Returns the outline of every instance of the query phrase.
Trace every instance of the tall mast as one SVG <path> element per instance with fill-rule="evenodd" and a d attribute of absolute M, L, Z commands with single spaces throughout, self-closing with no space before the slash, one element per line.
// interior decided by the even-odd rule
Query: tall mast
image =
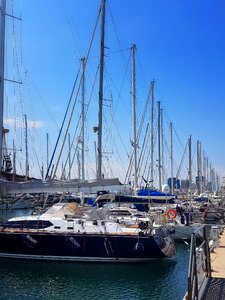
<path fill-rule="evenodd" d="M 190 137 L 188 141 L 189 147 L 189 173 L 188 171 L 189 177 L 189 183 L 190 195 L 192 198 L 192 137 L 190 134 Z"/>
<path fill-rule="evenodd" d="M 151 182 L 151 186 L 153 189 L 154 183 L 153 184 L 154 172 L 154 86 L 155 82 L 153 79 L 151 82 L 151 90 L 152 94 L 151 99 L 151 123 L 150 140 L 150 159 L 151 167 L 150 165 L 151 176 L 150 178 Z"/>
<path fill-rule="evenodd" d="M 4 100 L 4 62 L 5 42 L 5 24 L 6 4 L 6 0 L 1 0 L 1 11 L 0 15 L 1 19 L 0 24 L 1 28 L 0 29 L 0 173 L 1 175 L 2 167 L 2 162 L 3 150 L 2 146 L 3 142 L 3 120 Z"/>
<path fill-rule="evenodd" d="M 156 102 L 158 103 L 158 168 L 159 184 L 159 188 L 160 192 L 162 188 L 161 177 L 161 128 L 160 130 L 161 126 L 161 124 L 160 120 L 161 122 L 160 114 L 161 110 L 160 112 L 160 101 Z"/>
<path fill-rule="evenodd" d="M 173 174 L 173 125 L 171 121 L 170 124 L 170 151 L 171 157 L 170 155 L 171 171 L 171 193 L 173 193 L 174 189 Z"/>
<path fill-rule="evenodd" d="M 163 109 L 160 110 L 161 122 L 161 161 L 162 169 L 161 167 L 162 173 L 162 183 L 165 183 L 164 165 L 164 139 L 163 124 Z"/>
<path fill-rule="evenodd" d="M 203 192 L 206 192 L 206 160 L 205 151 L 203 151 L 203 177 L 202 175 L 203 181 Z"/>
<path fill-rule="evenodd" d="M 13 181 L 15 181 L 16 167 L 16 156 L 15 143 L 13 138 Z"/>
<path fill-rule="evenodd" d="M 133 44 L 131 49 L 132 51 L 132 102 L 133 120 L 133 135 L 134 153 L 134 191 L 136 194 L 137 185 L 138 187 L 137 178 L 137 142 L 136 123 L 136 74 L 135 57 L 136 45 Z"/>
<path fill-rule="evenodd" d="M 81 152 L 77 151 L 77 157 L 78 171 L 78 177 L 79 181 L 81 177 L 80 174 L 81 176 L 81 170 L 80 157 L 80 153 Z"/>
<path fill-rule="evenodd" d="M 27 117 L 25 113 L 24 117 L 25 127 L 25 155 L 26 159 L 25 166 L 25 177 L 26 181 L 28 180 L 29 172 L 28 156 L 28 142 L 27 127 Z"/>
<path fill-rule="evenodd" d="M 202 175 L 202 145 L 200 141 L 199 146 L 199 155 L 200 169 L 200 190 L 201 194 L 203 192 L 203 188 Z"/>
<path fill-rule="evenodd" d="M 71 144 L 70 133 L 68 133 L 68 141 L 69 155 L 68 159 L 69 161 L 69 170 L 68 175 L 69 181 L 71 178 Z"/>
<path fill-rule="evenodd" d="M 86 180 L 85 179 L 84 158 L 85 159 L 84 155 L 85 151 L 85 117 L 85 106 L 84 102 L 85 94 L 85 58 L 82 58 L 82 154 L 81 177 L 82 181 Z"/>
<path fill-rule="evenodd" d="M 97 179 L 101 179 L 102 177 L 102 121 L 103 101 L 103 84 L 104 68 L 104 64 L 105 36 L 105 4 L 106 0 L 102 0 L 101 16 L 101 31 L 100 52 L 100 66 L 99 87 L 99 104 L 98 123 L 99 121 L 98 128 L 98 150 L 97 148 L 98 160 Z"/>
<path fill-rule="evenodd" d="M 197 170 L 198 186 L 198 194 L 200 195 L 202 192 L 202 180 L 201 176 L 202 178 L 201 169 L 201 144 L 198 140 L 197 142 Z"/>
<path fill-rule="evenodd" d="M 209 189 L 211 193 L 212 191 L 212 165 L 210 162 L 209 169 L 209 179 L 210 177 L 209 181 L 210 185 L 209 183 L 210 188 Z"/>
<path fill-rule="evenodd" d="M 47 132 L 46 136 L 47 142 L 46 140 L 47 144 L 47 150 L 46 148 L 47 154 L 47 164 L 46 168 L 47 166 L 46 171 L 48 169 L 49 163 L 49 135 Z"/>

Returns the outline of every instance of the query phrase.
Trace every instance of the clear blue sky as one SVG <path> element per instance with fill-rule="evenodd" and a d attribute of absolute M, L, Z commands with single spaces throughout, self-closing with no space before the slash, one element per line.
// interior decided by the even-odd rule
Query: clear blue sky
<path fill-rule="evenodd" d="M 190 134 L 192 134 L 194 143 L 198 140 L 202 142 L 202 146 L 213 165 L 220 175 L 225 174 L 225 124 L 224 120 L 225 106 L 225 2 L 221 0 L 213 1 L 205 0 L 193 1 L 176 0 L 172 1 L 158 0 L 107 0 L 106 43 L 108 47 L 106 60 L 108 77 L 112 77 L 112 84 L 108 82 L 115 104 L 123 77 L 125 67 L 130 55 L 128 50 L 120 51 L 130 47 L 134 42 L 137 47 L 137 95 L 139 107 L 138 111 L 142 111 L 149 86 L 152 79 L 156 79 L 156 101 L 161 101 L 165 114 L 165 127 L 171 120 L 184 148 Z M 49 131 L 52 148 L 55 142 L 57 130 L 47 112 L 46 104 L 60 127 L 78 67 L 80 58 L 86 54 L 100 4 L 100 0 L 15 0 L 14 14 L 22 15 L 22 23 L 15 21 L 15 26 L 22 27 L 22 48 L 24 67 L 29 74 L 45 101 L 45 105 L 32 84 L 29 89 L 32 102 L 29 106 L 35 120 L 43 122 L 43 127 L 37 129 L 45 151 L 45 135 Z M 116 118 L 122 136 L 127 135 L 125 143 L 129 144 L 131 132 L 130 126 L 131 110 L 130 105 L 129 78 L 123 91 L 123 95 Z M 99 53 L 98 37 L 96 37 L 91 55 L 90 69 L 87 81 L 87 89 L 90 95 L 90 83 L 94 75 Z M 92 134 L 92 127 L 97 124 L 97 114 L 93 114 L 97 106 L 97 95 L 92 102 L 92 115 L 87 124 L 87 131 Z M 175 142 L 175 151 L 178 165 L 183 149 L 178 149 Z M 8 35 L 12 31 L 8 25 Z M 120 41 L 120 45 L 117 41 L 117 34 Z M 23 110 L 29 115 L 26 111 L 26 103 Z M 12 117 L 9 112 L 6 118 Z M 11 3 L 7 9 L 11 11 Z M 10 53 L 7 60 L 10 61 Z M 126 149 L 130 150 L 130 144 Z M 117 30 L 115 34 L 114 25 Z"/>

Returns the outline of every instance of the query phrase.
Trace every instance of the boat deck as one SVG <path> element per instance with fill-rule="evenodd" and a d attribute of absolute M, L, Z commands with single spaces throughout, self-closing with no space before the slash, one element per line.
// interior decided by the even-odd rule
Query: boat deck
<path fill-rule="evenodd" d="M 209 300 L 207 299 L 214 300 L 218 300 L 225 299 L 225 233 L 224 231 L 220 238 L 219 243 L 219 247 L 214 249 L 214 250 L 211 254 L 211 262 L 212 274 L 212 278 L 208 278 L 206 286 L 202 295 L 200 299 L 203 300 Z"/>

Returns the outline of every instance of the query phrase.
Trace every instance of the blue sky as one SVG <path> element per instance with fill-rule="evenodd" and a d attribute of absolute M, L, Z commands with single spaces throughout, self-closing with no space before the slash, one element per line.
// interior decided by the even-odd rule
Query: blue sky
<path fill-rule="evenodd" d="M 174 141 L 175 160 L 178 167 L 188 137 L 191 133 L 195 144 L 197 140 L 202 141 L 202 146 L 213 165 L 222 177 L 225 167 L 224 155 L 225 141 L 225 124 L 224 120 L 225 106 L 225 2 L 221 0 L 215 1 L 201 0 L 197 1 L 129 0 L 107 0 L 106 31 L 106 53 L 107 83 L 108 87 L 107 96 L 113 94 L 114 106 L 118 96 L 126 65 L 129 59 L 129 49 L 134 42 L 137 47 L 137 91 L 138 111 L 141 115 L 149 86 L 152 79 L 156 79 L 156 90 L 155 97 L 156 101 L 160 101 L 165 112 L 165 126 L 172 121 L 180 141 Z M 27 70 L 29 85 L 29 104 L 25 99 L 23 105 L 24 113 L 31 114 L 30 118 L 42 122 L 38 129 L 39 140 L 38 145 L 42 144 L 43 149 L 39 152 L 45 161 L 45 135 L 49 131 L 52 149 L 56 140 L 57 128 L 49 115 L 48 110 L 56 121 L 59 129 L 79 65 L 79 59 L 86 55 L 88 47 L 100 4 L 98 0 L 15 0 L 14 14 L 22 15 L 22 22 L 15 21 L 23 57 L 23 69 L 20 76 L 24 78 L 24 71 Z M 123 140 L 127 146 L 127 152 L 131 151 L 129 141 L 131 137 L 131 102 L 129 80 L 129 74 L 123 87 L 122 98 L 119 102 L 115 119 Z M 97 33 L 91 53 L 86 88 L 89 95 L 99 57 L 99 40 Z M 97 87 L 92 101 L 86 130 L 89 134 L 89 152 L 93 152 L 93 141 L 97 138 L 92 133 L 92 127 L 97 124 Z M 13 43 L 12 30 L 8 24 L 9 45 Z M 126 152 L 121 145 L 121 159 L 127 160 Z M 6 75 L 10 78 L 13 68 L 7 67 Z M 7 61 L 10 66 L 11 55 L 8 47 Z M 114 176 L 124 171 L 117 166 Z M 121 163 L 117 156 L 111 165 Z M 5 118 L 12 118 L 12 111 L 7 113 Z M 94 166 L 93 157 L 90 165 Z M 9 13 L 11 9 L 11 3 L 8 8 Z M 22 27 L 22 40 L 20 37 Z"/>

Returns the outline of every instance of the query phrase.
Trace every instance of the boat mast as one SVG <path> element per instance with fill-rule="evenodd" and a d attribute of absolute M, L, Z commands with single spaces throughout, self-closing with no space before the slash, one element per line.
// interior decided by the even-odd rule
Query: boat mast
<path fill-rule="evenodd" d="M 201 182 L 202 182 L 201 177 L 201 145 L 199 141 L 197 141 L 197 170 L 198 186 L 198 194 L 200 195 L 202 193 L 202 189 Z"/>
<path fill-rule="evenodd" d="M 209 182 L 209 175 L 208 168 L 209 170 L 209 165 L 208 156 L 206 159 L 206 188 L 208 192 Z"/>
<path fill-rule="evenodd" d="M 190 197 L 192 197 L 192 137 L 190 134 L 190 137 L 188 141 L 189 147 L 189 173 L 188 171 L 189 175 L 189 185 L 190 193 Z"/>
<path fill-rule="evenodd" d="M 212 165 L 210 162 L 209 167 L 209 191 L 212 192 Z"/>
<path fill-rule="evenodd" d="M 81 168 L 80 157 L 80 153 L 81 152 L 77 151 L 77 157 L 78 171 L 78 180 L 80 180 L 81 176 Z"/>
<path fill-rule="evenodd" d="M 101 17 L 101 30 L 100 51 L 100 66 L 99 87 L 99 100 L 98 125 L 98 147 L 97 152 L 98 158 L 97 179 L 101 179 L 102 177 L 102 122 L 103 102 L 103 86 L 104 66 L 104 60 L 105 40 L 105 6 L 106 0 L 102 0 Z"/>
<path fill-rule="evenodd" d="M 28 141 L 27 126 L 27 116 L 28 115 L 24 114 L 25 130 L 25 155 L 26 159 L 25 166 L 25 179 L 27 182 L 29 175 L 29 171 L 28 156 Z"/>
<path fill-rule="evenodd" d="M 160 112 L 160 101 L 156 102 L 158 103 L 158 168 L 159 184 L 159 188 L 160 192 L 162 188 L 161 177 L 161 128 L 160 130 L 161 126 L 160 121 L 161 121 L 160 114 L 161 110 Z"/>
<path fill-rule="evenodd" d="M 16 167 L 16 157 L 15 142 L 13 138 L 13 181 L 15 181 Z"/>
<path fill-rule="evenodd" d="M 164 165 L 164 139 L 163 124 L 163 109 L 160 110 L 161 122 L 161 158 L 162 164 L 161 162 L 162 168 L 162 182 L 164 185 L 165 181 Z"/>
<path fill-rule="evenodd" d="M 151 123 L 150 140 L 150 153 L 151 169 L 151 178 L 150 176 L 151 183 L 151 187 L 153 190 L 154 184 L 153 180 L 154 176 L 154 86 L 155 82 L 153 79 L 151 82 L 151 90 L 152 94 L 151 99 Z"/>
<path fill-rule="evenodd" d="M 70 133 L 68 133 L 68 140 L 69 154 L 68 161 L 69 159 L 69 170 L 68 175 L 69 181 L 71 178 L 71 144 Z"/>
<path fill-rule="evenodd" d="M 136 45 L 133 44 L 131 48 L 132 54 L 132 101 L 133 119 L 133 130 L 134 148 L 134 192 L 136 195 L 137 185 L 138 187 L 137 178 L 137 138 L 136 119 L 136 74 L 135 57 Z"/>
<path fill-rule="evenodd" d="M 170 151 L 171 157 L 170 155 L 171 171 L 171 193 L 173 194 L 174 189 L 173 174 L 173 125 L 171 121 L 170 124 Z"/>
<path fill-rule="evenodd" d="M 203 192 L 206 192 L 206 160 L 205 151 L 203 151 L 203 178 L 202 176 L 203 182 Z"/>
<path fill-rule="evenodd" d="M 4 100 L 4 62 L 5 42 L 5 24 L 6 4 L 6 0 L 1 0 L 1 12 L 0 14 L 1 18 L 0 27 L 1 25 L 0 34 L 0 177 L 1 175 L 2 168 L 3 150 L 3 120 Z"/>
<path fill-rule="evenodd" d="M 47 140 L 47 150 L 46 148 L 47 154 L 47 166 L 46 171 L 48 169 L 49 163 L 49 135 L 47 132 L 46 136 Z"/>
<path fill-rule="evenodd" d="M 81 59 L 82 63 L 82 151 L 81 174 L 81 178 L 83 182 L 85 179 L 85 172 L 84 163 L 85 157 L 84 155 L 85 151 L 84 147 L 85 147 L 85 112 L 85 106 L 84 102 L 85 94 L 85 58 L 83 58 Z"/>
<path fill-rule="evenodd" d="M 132 102 L 133 120 L 133 136 L 134 154 L 134 192 L 136 195 L 136 190 L 138 185 L 137 178 L 137 142 L 136 123 L 136 75 L 135 56 L 136 46 L 137 45 L 133 44 L 131 49 L 132 51 Z"/>

